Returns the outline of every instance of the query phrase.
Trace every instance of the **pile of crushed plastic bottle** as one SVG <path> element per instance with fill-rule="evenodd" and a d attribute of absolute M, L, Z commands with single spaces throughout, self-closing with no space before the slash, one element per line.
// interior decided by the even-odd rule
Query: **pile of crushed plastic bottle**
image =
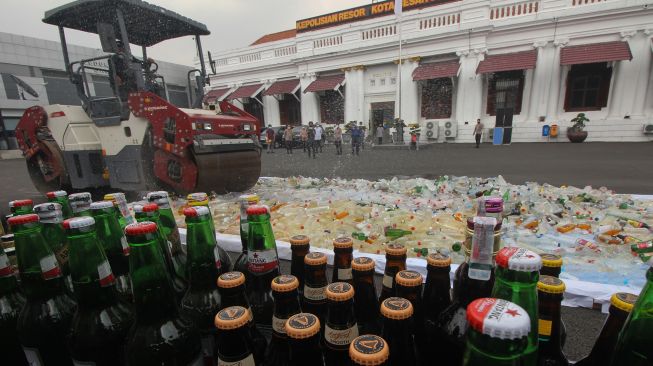
<path fill-rule="evenodd" d="M 362 252 L 383 253 L 383 245 L 393 240 L 408 246 L 410 256 L 422 257 L 433 251 L 448 252 L 458 264 L 465 258 L 461 247 L 464 240 L 466 218 L 475 215 L 479 196 L 503 197 L 504 203 L 502 235 L 504 245 L 517 245 L 543 253 L 556 253 L 564 258 L 562 278 L 617 285 L 642 286 L 646 263 L 653 254 L 653 201 L 640 197 L 615 193 L 605 188 L 556 187 L 546 184 L 529 183 L 522 185 L 509 184 L 500 176 L 492 178 L 451 177 L 443 176 L 436 180 L 421 179 L 363 180 L 320 179 L 299 177 L 283 178 L 262 178 L 252 192 L 258 194 L 262 202 L 271 208 L 272 224 L 277 240 L 287 241 L 292 235 L 305 234 L 310 236 L 312 246 L 331 248 L 333 239 L 344 235 L 353 237 L 356 249 Z M 211 200 L 211 206 L 217 230 L 223 233 L 239 235 L 239 204 L 237 195 L 227 195 Z"/>

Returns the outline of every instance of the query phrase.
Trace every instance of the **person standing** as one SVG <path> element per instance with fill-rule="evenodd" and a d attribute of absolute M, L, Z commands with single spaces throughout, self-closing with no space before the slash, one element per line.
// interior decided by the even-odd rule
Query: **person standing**
<path fill-rule="evenodd" d="M 289 124 L 285 129 L 284 133 L 284 137 L 287 153 L 288 154 L 292 154 L 293 146 L 293 137 L 292 128 Z"/>
<path fill-rule="evenodd" d="M 359 147 L 361 136 L 361 132 L 357 125 L 355 123 L 352 128 L 352 133 L 351 131 L 352 139 L 352 155 L 359 155 L 359 153 L 360 145 Z"/>
<path fill-rule="evenodd" d="M 403 121 L 402 119 L 397 118 L 396 121 L 397 121 L 396 125 L 397 131 L 397 137 L 398 137 L 397 141 L 401 143 L 403 143 L 404 139 L 404 127 L 406 126 Z"/>
<path fill-rule="evenodd" d="M 361 131 L 362 138 L 361 145 L 361 149 L 364 150 L 366 140 L 368 135 L 367 130 L 368 129 L 363 126 L 363 122 L 359 122 L 359 128 Z"/>
<path fill-rule="evenodd" d="M 413 132 L 412 134 L 411 132 L 411 149 L 410 147 L 411 151 L 413 148 L 417 151 L 418 150 L 418 146 L 417 144 L 418 138 L 417 133 Z"/>
<path fill-rule="evenodd" d="M 307 144 L 308 155 L 310 159 L 312 153 L 314 159 L 316 158 L 317 148 L 315 145 L 315 129 L 312 121 L 311 121 L 307 130 L 307 139 L 308 145 Z"/>
<path fill-rule="evenodd" d="M 342 131 L 338 123 L 334 131 L 334 143 L 336 147 L 336 154 L 338 155 L 342 155 L 342 142 L 343 138 L 342 135 Z"/>
<path fill-rule="evenodd" d="M 376 130 L 376 134 L 378 141 L 378 145 L 382 145 L 383 139 L 384 129 L 382 125 L 378 125 Z"/>
<path fill-rule="evenodd" d="M 389 130 L 390 136 L 391 136 L 392 144 L 396 144 L 397 140 L 397 130 L 395 126 L 393 125 L 392 125 Z"/>
<path fill-rule="evenodd" d="M 481 139 L 482 134 L 484 126 L 480 119 L 481 118 L 477 119 L 477 123 L 474 129 L 473 134 L 475 137 L 476 144 L 476 148 L 479 148 L 479 146 Z"/>
<path fill-rule="evenodd" d="M 304 153 L 305 152 L 307 151 L 307 147 L 308 133 L 306 126 L 303 126 L 301 129 L 300 133 L 300 137 Z"/>
<path fill-rule="evenodd" d="M 266 130 L 265 133 L 266 133 L 267 153 L 274 153 L 274 144 L 275 132 L 272 128 L 272 127 L 271 123 Z"/>
<path fill-rule="evenodd" d="M 323 130 L 321 126 L 318 123 L 314 130 L 314 140 L 313 138 L 314 151 L 316 152 L 319 147 L 319 149 L 321 154 L 322 150 L 322 140 Z"/>

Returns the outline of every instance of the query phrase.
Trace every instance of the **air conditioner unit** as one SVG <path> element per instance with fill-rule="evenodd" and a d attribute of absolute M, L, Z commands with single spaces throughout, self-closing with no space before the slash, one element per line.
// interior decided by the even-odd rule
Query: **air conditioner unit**
<path fill-rule="evenodd" d="M 646 134 L 653 134 L 653 124 L 645 124 L 643 127 L 643 133 Z"/>
<path fill-rule="evenodd" d="M 434 140 L 438 138 L 439 134 L 439 126 L 437 122 L 430 121 L 426 123 L 426 135 L 427 139 L 432 140 Z"/>
<path fill-rule="evenodd" d="M 444 124 L 444 134 L 445 138 L 453 138 L 457 137 L 458 127 L 458 126 L 457 122 L 450 121 L 446 121 Z"/>

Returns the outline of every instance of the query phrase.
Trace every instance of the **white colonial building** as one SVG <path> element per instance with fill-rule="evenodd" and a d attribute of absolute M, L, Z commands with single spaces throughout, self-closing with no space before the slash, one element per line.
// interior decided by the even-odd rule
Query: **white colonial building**
<path fill-rule="evenodd" d="M 589 141 L 649 141 L 651 136 L 643 132 L 644 124 L 653 124 L 653 0 L 470 0 L 454 1 L 404 0 L 404 11 L 400 19 L 393 14 L 394 1 L 390 0 L 298 21 L 295 29 L 266 35 L 247 47 L 221 53 L 214 61 L 217 73 L 212 78 L 212 91 L 205 100 L 210 103 L 228 98 L 259 117 L 267 125 L 361 121 L 370 126 L 400 117 L 408 124 L 420 123 L 423 140 L 439 141 L 470 142 L 475 122 L 479 117 L 486 127 L 512 126 L 512 142 L 542 141 L 543 126 L 558 125 L 563 132 L 574 116 L 583 111 L 588 118 Z M 400 38 L 402 63 L 398 68 Z M 559 141 L 567 141 L 562 132 Z"/>

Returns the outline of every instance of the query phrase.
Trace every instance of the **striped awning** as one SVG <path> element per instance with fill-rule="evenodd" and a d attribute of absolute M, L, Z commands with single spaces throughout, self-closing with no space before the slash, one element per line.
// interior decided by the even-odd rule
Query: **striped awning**
<path fill-rule="evenodd" d="M 311 92 L 316 92 L 330 90 L 335 90 L 339 87 L 344 84 L 345 80 L 345 75 L 334 75 L 332 76 L 327 76 L 319 77 L 314 81 L 310 84 L 309 84 L 304 93 Z"/>
<path fill-rule="evenodd" d="M 215 103 L 217 101 L 221 101 L 226 94 L 230 89 L 231 88 L 221 88 L 219 89 L 213 89 L 208 91 L 205 95 L 203 99 L 203 102 L 207 104 Z"/>
<path fill-rule="evenodd" d="M 459 67 L 460 65 L 458 59 L 449 61 L 421 64 L 413 71 L 412 76 L 414 81 L 435 79 L 456 76 L 458 73 Z"/>
<path fill-rule="evenodd" d="M 531 50 L 532 51 L 527 51 L 512 53 L 489 55 L 486 56 L 484 60 L 480 62 L 475 73 L 480 74 L 491 73 L 504 71 L 523 70 L 535 68 L 537 57 L 537 51 Z"/>
<path fill-rule="evenodd" d="M 226 98 L 226 99 L 230 100 L 242 98 L 249 98 L 254 97 L 263 89 L 263 84 L 255 84 L 242 86 L 237 89 Z"/>
<path fill-rule="evenodd" d="M 627 42 L 621 41 L 616 41 L 612 42 L 607 42 L 573 46 L 565 47 L 561 49 L 560 62 L 561 65 L 568 65 L 581 64 L 627 60 L 632 60 L 632 54 Z"/>
<path fill-rule="evenodd" d="M 297 79 L 286 80 L 278 81 L 274 83 L 266 90 L 263 93 L 264 96 L 283 94 L 292 94 L 296 93 L 300 86 L 300 81 Z"/>

